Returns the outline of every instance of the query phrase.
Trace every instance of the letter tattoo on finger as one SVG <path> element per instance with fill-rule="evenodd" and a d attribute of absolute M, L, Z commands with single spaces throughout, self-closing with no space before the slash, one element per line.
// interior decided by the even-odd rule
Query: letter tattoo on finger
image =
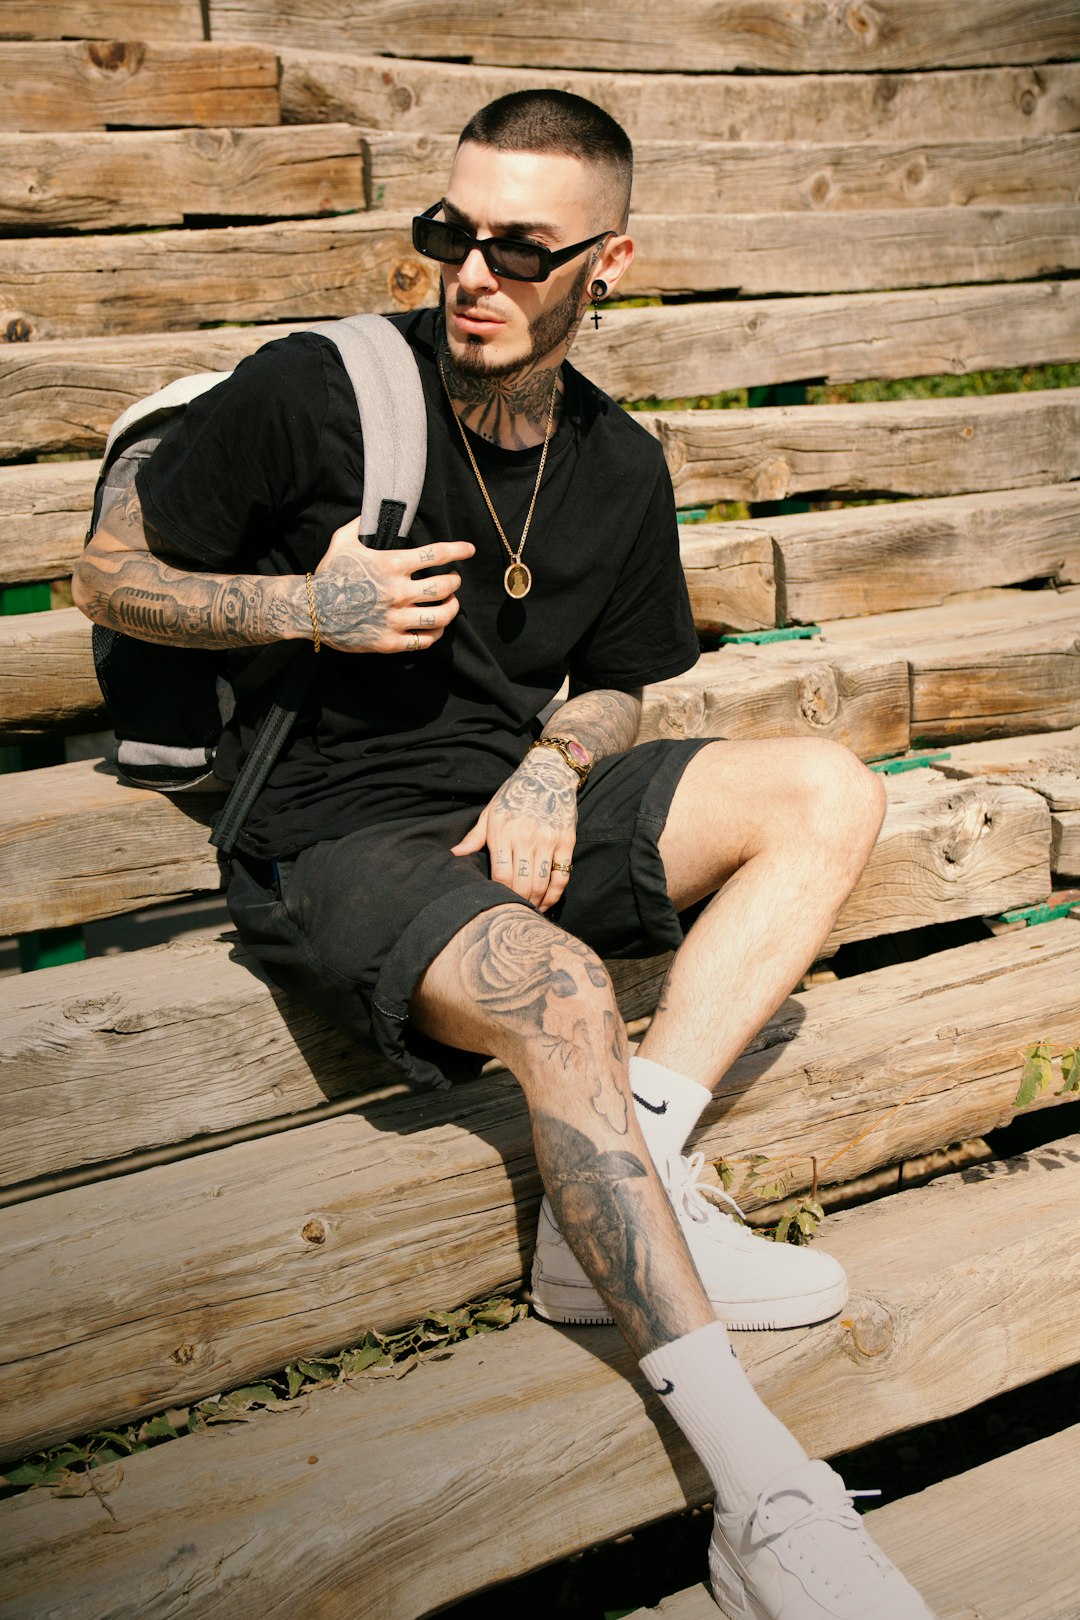
<path fill-rule="evenodd" d="M 527 877 L 529 874 L 529 863 L 523 859 L 519 859 L 517 867 L 517 875 L 520 877 Z"/>

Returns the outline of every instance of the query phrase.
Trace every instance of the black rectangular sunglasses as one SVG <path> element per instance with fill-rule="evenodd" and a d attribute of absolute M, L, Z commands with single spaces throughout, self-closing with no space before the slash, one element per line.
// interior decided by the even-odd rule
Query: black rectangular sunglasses
<path fill-rule="evenodd" d="M 545 281 L 555 269 L 616 232 L 610 230 L 562 249 L 553 251 L 538 243 L 520 239 L 494 237 L 478 238 L 462 227 L 432 217 L 444 206 L 444 198 L 412 220 L 413 245 L 417 252 L 438 262 L 456 265 L 462 264 L 473 250 L 479 248 L 491 273 L 507 278 L 530 282 Z"/>

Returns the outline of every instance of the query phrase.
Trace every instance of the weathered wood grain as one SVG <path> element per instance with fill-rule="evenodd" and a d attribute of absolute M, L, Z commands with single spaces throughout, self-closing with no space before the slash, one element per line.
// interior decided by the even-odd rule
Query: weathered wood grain
<path fill-rule="evenodd" d="M 1077 1589 L 1072 1532 L 1061 1517 L 1045 1512 L 1046 1487 L 1064 1499 L 1080 1491 L 1080 1427 L 1072 1427 L 942 1481 L 866 1515 L 867 1529 L 942 1620 L 1075 1620 Z M 629 1620 L 715 1620 L 716 1606 L 704 1582 L 662 1600 L 657 1607 L 634 1611 Z"/>
<path fill-rule="evenodd" d="M 819 377 L 835 381 L 964 372 L 1080 359 L 1080 281 L 718 303 L 609 312 L 599 330 L 586 329 L 574 352 L 575 363 L 614 397 L 633 400 L 705 395 L 727 388 Z M 228 368 L 266 341 L 297 329 L 295 323 L 269 326 L 0 345 L 0 458 L 44 450 L 99 449 L 113 420 L 133 402 L 186 372 Z"/>
<path fill-rule="evenodd" d="M 455 7 L 452 42 L 454 54 L 478 63 L 622 70 L 716 72 L 751 69 L 793 72 L 865 71 L 1036 63 L 1075 56 L 1080 49 L 1080 28 L 1074 8 L 1057 0 L 969 0 L 961 14 L 943 8 L 934 0 L 875 0 L 875 5 L 846 4 L 838 10 L 805 0 L 671 0 L 661 31 L 648 0 L 626 0 L 617 13 L 591 7 L 585 0 L 524 0 L 512 10 L 494 13 L 479 0 Z M 386 0 L 377 9 L 355 7 L 342 0 L 309 0 L 301 9 L 289 0 L 211 0 L 211 35 L 220 40 L 247 40 L 317 49 L 384 53 L 421 58 L 447 55 L 446 23 L 417 0 Z"/>
<path fill-rule="evenodd" d="M 482 1587 L 709 1497 L 707 1477 L 639 1374 L 615 1330 L 560 1331 L 529 1321 L 505 1333 L 468 1342 L 401 1381 L 385 1380 L 315 1394 L 295 1415 L 260 1414 L 241 1433 L 209 1432 L 129 1458 L 121 1487 L 109 1498 L 124 1534 L 109 1535 L 100 1503 L 32 1492 L 0 1506 L 7 1591 L 4 1620 L 56 1620 L 76 1607 L 82 1620 L 115 1615 L 119 1604 L 152 1620 L 174 1613 L 181 1594 L 195 1591 L 201 1616 L 318 1610 L 330 1620 L 356 1616 L 358 1603 L 383 1620 L 406 1620 Z M 937 1417 L 1070 1363 L 1075 1348 L 1078 1263 L 1072 1220 L 1080 1179 L 1076 1141 L 1068 1138 L 1058 1148 L 1004 1163 L 970 1186 L 957 1176 L 830 1219 L 830 1246 L 849 1271 L 854 1295 L 843 1318 L 799 1333 L 747 1335 L 738 1350 L 759 1392 L 813 1454 L 830 1454 Z"/>
<path fill-rule="evenodd" d="M 680 531 L 681 557 L 695 623 L 700 632 L 717 633 L 729 629 L 753 629 L 773 626 L 778 622 L 773 547 L 771 535 L 748 524 L 686 525 Z"/>
<path fill-rule="evenodd" d="M 280 123 L 277 58 L 271 50 L 258 46 L 144 44 L 138 29 L 134 40 L 8 43 L 0 46 L 0 67 L 4 75 L 4 92 L 0 99 L 0 130 L 46 132 L 132 127 L 270 125 Z"/>
<path fill-rule="evenodd" d="M 82 549 L 93 505 L 93 492 L 98 466 L 97 461 L 81 460 L 72 462 L 32 464 L 0 468 L 0 580 L 7 583 L 49 580 L 69 575 Z"/>
<path fill-rule="evenodd" d="M 391 312 L 434 300 L 436 266 L 413 253 L 408 217 L 380 212 L 369 216 L 218 229 L 0 242 L 0 326 L 9 340 L 176 328 L 203 321 L 314 318 L 362 309 Z M 891 211 L 861 215 L 855 238 L 844 214 L 782 213 L 702 218 L 690 233 L 674 217 L 642 214 L 634 224 L 639 252 L 619 289 L 630 296 L 736 290 L 748 294 L 849 291 L 1023 279 L 1080 269 L 1080 206 L 910 209 L 899 232 Z"/>
<path fill-rule="evenodd" d="M 0 0 L 0 38 L 72 38 L 77 40 L 154 39 L 182 42 L 202 41 L 205 35 L 199 0 L 49 0 L 45 5 L 29 0 Z"/>
<path fill-rule="evenodd" d="M 90 730 L 103 719 L 103 702 L 94 671 L 89 623 L 76 608 L 0 618 L 0 737 L 15 739 L 66 727 L 77 730 Z"/>
<path fill-rule="evenodd" d="M 807 623 L 939 604 L 955 593 L 1043 578 L 1062 584 L 1080 582 L 1080 483 L 1047 487 L 795 515 L 760 521 L 752 527 L 768 532 L 776 551 L 778 622 Z"/>
<path fill-rule="evenodd" d="M 850 211 L 980 205 L 984 207 L 1072 202 L 1080 186 L 1080 136 L 1064 135 L 1022 139 L 892 143 L 881 141 L 842 143 L 637 141 L 634 151 L 633 213 L 639 214 L 671 212 L 741 214 L 814 210 Z M 454 158 L 455 135 L 366 135 L 372 206 L 412 211 L 425 209 Z"/>
<path fill-rule="evenodd" d="M 151 1149 L 180 1145 L 277 1121 L 280 1126 L 308 1122 L 331 1102 L 391 1093 L 409 1095 L 398 1068 L 369 1048 L 350 1041 L 275 987 L 232 933 L 179 940 L 167 946 L 0 979 L 0 1094 L 8 1111 L 8 1128 L 0 1145 L 0 1185 L 10 1187 Z M 608 964 L 621 1013 L 629 1021 L 652 1013 L 671 954 L 662 956 Z"/>
<path fill-rule="evenodd" d="M 704 655 L 689 673 L 645 689 L 640 738 L 703 736 L 742 738 L 797 736 L 827 737 L 843 743 L 865 759 L 905 751 L 910 738 L 907 664 L 903 657 L 858 659 L 835 656 L 828 648 L 816 644 L 734 645 Z"/>
<path fill-rule="evenodd" d="M 102 230 L 120 227 L 180 225 L 188 217 L 297 217 L 354 212 L 365 207 L 364 163 L 359 135 L 346 125 L 309 128 L 215 129 L 97 134 L 0 135 L 0 227 L 22 227 L 38 234 L 55 227 Z"/>
<path fill-rule="evenodd" d="M 1080 475 L 1080 389 L 1056 389 L 1021 394 L 899 401 L 864 405 L 774 407 L 758 410 L 641 412 L 636 419 L 661 440 L 679 505 L 697 505 L 719 500 L 769 501 L 813 492 L 884 493 L 931 496 L 1067 482 Z"/>
<path fill-rule="evenodd" d="M 230 938 L 179 941 L 163 948 L 0 980 L 0 1091 L 7 1121 L 0 1153 L 0 1184 L 10 1188 L 65 1170 L 293 1116 L 391 1084 L 398 1072 L 372 1052 L 350 1043 L 271 986 L 248 953 Z M 801 1186 L 809 1180 L 805 1109 L 834 1053 L 839 1105 L 856 1088 L 869 1118 L 888 1107 L 890 1040 L 897 1046 L 891 1081 L 908 1091 L 932 1075 L 931 1098 L 886 1120 L 872 1142 L 836 1160 L 824 1181 L 848 1180 L 864 1168 L 916 1153 L 913 1143 L 947 1127 L 942 1111 L 957 1110 L 980 1131 L 1001 1123 L 1010 1100 L 998 1084 L 1010 1071 L 1024 1023 L 1062 1030 L 1072 1014 L 1080 969 L 1080 931 L 1065 920 L 926 959 L 818 987 L 793 998 L 752 1043 L 702 1130 L 712 1152 L 750 1152 L 749 1144 L 765 1140 Z M 610 965 L 624 1018 L 646 1015 L 654 1006 L 668 958 Z M 841 1114 L 826 1132 L 834 1153 L 843 1144 Z M 467 1094 L 475 1101 L 488 1095 L 486 1078 Z"/>
<path fill-rule="evenodd" d="M 934 763 L 933 770 L 947 779 L 961 780 L 973 778 L 995 782 L 1006 781 L 1035 790 L 1045 798 L 1051 810 L 1051 837 L 1050 866 L 1056 879 L 1070 882 L 1080 880 L 1080 726 L 1071 731 L 971 744 L 949 750 L 949 758 Z"/>
<path fill-rule="evenodd" d="M 1080 589 L 1057 592 L 999 591 L 988 599 L 882 615 L 874 619 L 837 621 L 823 626 L 827 641 L 837 648 L 901 652 L 907 658 L 911 674 L 911 740 L 913 745 L 961 742 L 1029 732 L 1062 730 L 1080 723 Z"/>
<path fill-rule="evenodd" d="M 114 915 L 190 893 L 218 890 L 222 881 L 216 853 L 208 844 L 208 827 L 221 798 L 187 794 L 172 799 L 123 785 L 103 766 L 92 761 L 79 761 L 38 772 L 12 774 L 5 779 L 4 808 L 0 816 L 0 868 L 13 878 L 21 871 L 24 878 L 0 897 L 0 933 L 14 934 Z"/>
<path fill-rule="evenodd" d="M 321 52 L 303 43 L 281 47 L 283 113 L 292 123 L 345 120 L 375 131 L 457 136 L 475 110 L 501 95 L 530 87 L 566 89 L 599 103 L 626 128 L 634 141 L 684 139 L 690 128 L 704 141 L 836 141 L 854 144 L 878 140 L 949 141 L 968 137 L 973 130 L 986 139 L 1075 132 L 1080 101 L 1080 64 L 901 73 L 745 75 L 577 72 L 542 67 L 515 69 L 349 54 L 336 46 Z"/>

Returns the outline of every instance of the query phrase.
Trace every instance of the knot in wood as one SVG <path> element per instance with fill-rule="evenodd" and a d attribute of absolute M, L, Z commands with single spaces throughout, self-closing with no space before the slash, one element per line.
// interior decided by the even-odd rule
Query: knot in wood
<path fill-rule="evenodd" d="M 748 497 L 753 503 L 786 499 L 790 491 L 791 468 L 783 457 L 773 457 L 762 463 L 758 470 L 753 482 L 752 494 Z M 771 407 L 770 414 L 776 415 L 776 407 Z"/>
<path fill-rule="evenodd" d="M 414 93 L 408 86 L 399 84 L 395 86 L 390 95 L 390 101 L 395 113 L 407 113 L 415 103 L 416 98 Z"/>
<path fill-rule="evenodd" d="M 29 341 L 32 336 L 33 329 L 30 323 L 23 317 L 19 316 L 8 322 L 5 331 L 5 341 L 10 343 Z"/>
<path fill-rule="evenodd" d="M 139 42 L 123 41 L 92 41 L 87 44 L 86 50 L 90 63 L 101 72 L 114 75 L 131 75 L 140 68 L 145 56 L 145 45 Z"/>
<path fill-rule="evenodd" d="M 1033 89 L 1027 88 L 1021 95 L 1019 99 L 1019 104 L 1022 114 L 1030 117 L 1035 112 L 1038 102 L 1038 97 Z"/>
<path fill-rule="evenodd" d="M 827 202 L 832 188 L 828 175 L 824 173 L 819 173 L 814 176 L 809 188 L 809 195 L 811 203 L 816 207 L 821 207 Z"/>
<path fill-rule="evenodd" d="M 880 17 L 875 8 L 865 4 L 856 4 L 848 6 L 844 19 L 846 25 L 852 33 L 859 37 L 861 42 L 870 45 L 876 42 L 880 29 Z"/>
<path fill-rule="evenodd" d="M 186 1366 L 195 1360 L 195 1347 L 191 1344 L 182 1344 L 172 1352 L 170 1359 L 179 1366 Z"/>
<path fill-rule="evenodd" d="M 389 290 L 395 302 L 407 309 L 415 308 L 426 300 L 432 290 L 433 275 L 426 265 L 415 259 L 407 258 L 399 260 L 392 266 L 389 281 Z"/>
<path fill-rule="evenodd" d="M 827 665 L 819 665 L 806 672 L 799 681 L 799 711 L 804 720 L 812 726 L 821 727 L 830 726 L 836 717 L 841 704 L 834 671 Z"/>
<path fill-rule="evenodd" d="M 306 1242 L 317 1246 L 325 1243 L 327 1235 L 326 1228 L 320 1220 L 313 1218 L 306 1222 L 302 1230 L 302 1236 Z"/>
<path fill-rule="evenodd" d="M 893 1345 L 895 1338 L 895 1327 L 888 1309 L 877 1300 L 868 1298 L 861 1301 L 856 1311 L 842 1320 L 842 1326 L 847 1329 L 848 1336 L 845 1347 L 854 1360 L 873 1360 L 885 1354 Z"/>

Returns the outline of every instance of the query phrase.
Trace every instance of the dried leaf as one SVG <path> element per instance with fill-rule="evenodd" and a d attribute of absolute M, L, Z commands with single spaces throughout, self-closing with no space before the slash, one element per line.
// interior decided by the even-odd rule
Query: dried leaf
<path fill-rule="evenodd" d="M 1074 1093 L 1080 1093 L 1080 1046 L 1074 1046 L 1065 1049 L 1062 1055 L 1061 1064 L 1063 1083 L 1059 1094 L 1064 1095 Z"/>
<path fill-rule="evenodd" d="M 342 1359 L 342 1372 L 347 1376 L 356 1376 L 361 1375 L 378 1362 L 385 1357 L 380 1347 L 376 1346 L 366 1346 L 358 1350 L 346 1353 Z"/>
<path fill-rule="evenodd" d="M 327 1361 L 317 1361 L 305 1359 L 299 1359 L 296 1365 L 306 1378 L 321 1383 L 333 1382 L 337 1380 L 338 1374 L 338 1366 Z"/>
<path fill-rule="evenodd" d="M 1040 1041 L 1024 1049 L 1024 1060 L 1020 1084 L 1013 1106 L 1018 1109 L 1029 1105 L 1049 1086 L 1052 1076 L 1049 1044 Z"/>

